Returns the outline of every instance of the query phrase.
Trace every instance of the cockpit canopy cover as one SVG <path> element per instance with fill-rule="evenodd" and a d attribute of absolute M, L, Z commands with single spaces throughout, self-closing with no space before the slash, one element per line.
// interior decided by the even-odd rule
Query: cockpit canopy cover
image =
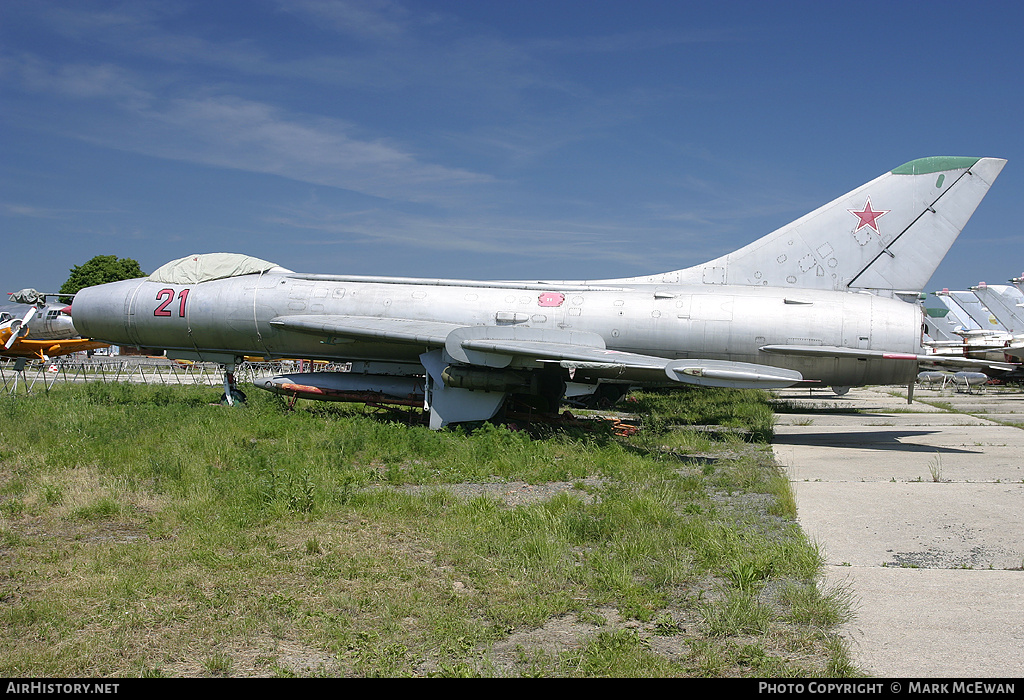
<path fill-rule="evenodd" d="M 196 284 L 208 281 L 243 275 L 261 273 L 274 269 L 283 271 L 277 264 L 246 255 L 233 253 L 212 253 L 208 254 L 193 254 L 167 263 L 159 268 L 148 277 L 152 281 L 171 284 Z"/>
<path fill-rule="evenodd" d="M 35 289 L 27 288 L 9 295 L 9 301 L 15 303 L 36 305 L 34 304 L 43 304 L 47 295 L 39 293 Z"/>

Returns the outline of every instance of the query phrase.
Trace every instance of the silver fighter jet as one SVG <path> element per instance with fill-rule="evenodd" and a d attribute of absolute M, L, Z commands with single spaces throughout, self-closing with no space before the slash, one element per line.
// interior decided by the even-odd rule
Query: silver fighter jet
<path fill-rule="evenodd" d="M 996 158 L 934 157 L 909 162 L 733 253 L 695 267 L 642 277 L 582 281 L 498 282 L 295 273 L 268 262 L 236 254 L 193 255 L 168 263 L 148 277 L 82 289 L 73 303 L 74 324 L 85 336 L 115 344 L 167 349 L 168 356 L 224 363 L 226 402 L 238 400 L 232 372 L 243 356 L 321 359 L 351 363 L 351 371 L 282 375 L 261 381 L 262 388 L 295 396 L 328 400 L 385 400 L 422 406 L 430 412 L 430 427 L 491 419 L 507 406 L 525 404 L 538 411 L 556 411 L 561 398 L 637 385 L 779 388 L 805 382 L 837 389 L 866 384 L 913 384 L 920 362 L 935 361 L 923 354 L 920 292 L 1006 163 Z"/>

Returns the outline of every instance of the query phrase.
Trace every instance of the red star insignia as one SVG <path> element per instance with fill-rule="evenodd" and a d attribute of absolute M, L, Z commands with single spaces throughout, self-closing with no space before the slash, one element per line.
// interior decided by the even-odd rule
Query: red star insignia
<path fill-rule="evenodd" d="M 867 197 L 865 207 L 861 210 L 848 209 L 848 211 L 859 218 L 859 223 L 855 231 L 859 231 L 863 226 L 868 226 L 879 234 L 879 230 L 875 220 L 892 210 L 886 210 L 876 211 L 872 209 L 871 204 L 870 197 Z"/>

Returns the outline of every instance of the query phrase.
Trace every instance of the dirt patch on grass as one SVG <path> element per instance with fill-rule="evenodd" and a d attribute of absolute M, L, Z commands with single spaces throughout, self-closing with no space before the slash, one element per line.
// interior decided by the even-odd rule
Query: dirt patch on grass
<path fill-rule="evenodd" d="M 442 490 L 449 492 L 457 497 L 469 499 L 484 496 L 500 500 L 503 504 L 511 507 L 544 501 L 562 493 L 569 493 L 589 504 L 595 500 L 592 491 L 604 485 L 605 480 L 597 478 L 586 478 L 571 482 L 548 482 L 531 484 L 523 481 L 485 483 L 471 483 L 403 486 L 371 486 L 370 490 L 391 489 L 405 493 L 419 494 Z"/>

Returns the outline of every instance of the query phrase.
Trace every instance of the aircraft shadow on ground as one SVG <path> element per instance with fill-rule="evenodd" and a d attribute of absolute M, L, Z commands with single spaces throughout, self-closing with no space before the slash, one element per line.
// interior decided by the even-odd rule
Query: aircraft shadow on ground
<path fill-rule="evenodd" d="M 823 431 L 811 433 L 789 434 L 775 434 L 771 444 L 780 445 L 838 447 L 907 452 L 958 454 L 980 454 L 982 450 L 974 450 L 943 446 L 919 444 L 905 440 L 925 435 L 933 435 L 940 431 L 918 430 L 880 430 L 875 431 L 841 434 Z"/>

